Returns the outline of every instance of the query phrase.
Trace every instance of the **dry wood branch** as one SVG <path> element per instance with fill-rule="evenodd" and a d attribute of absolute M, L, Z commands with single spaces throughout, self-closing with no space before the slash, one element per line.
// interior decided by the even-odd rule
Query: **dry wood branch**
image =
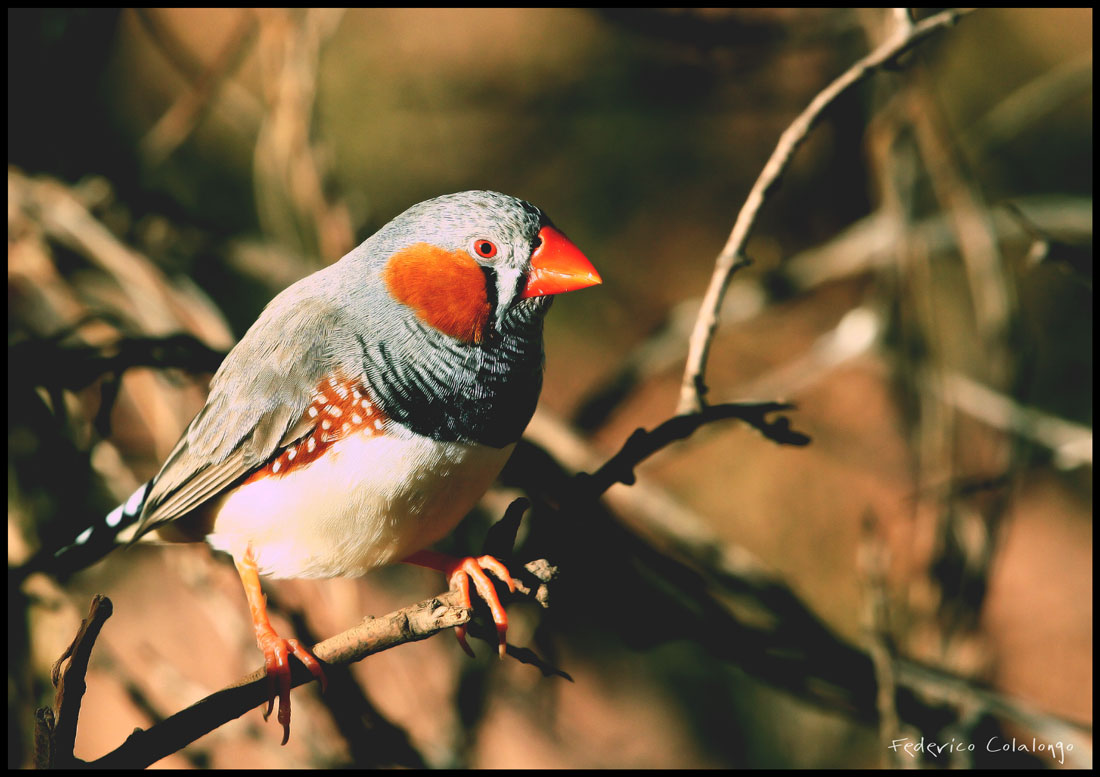
<path fill-rule="evenodd" d="M 1091 48 L 1087 51 L 1042 73 L 1009 93 L 997 103 L 983 116 L 967 128 L 960 139 L 964 149 L 986 152 L 1019 137 L 1028 130 L 1049 120 L 1050 114 L 1079 95 L 1091 93 L 1093 81 L 1093 54 Z"/>
<path fill-rule="evenodd" d="M 80 390 L 105 375 L 120 376 L 127 370 L 137 367 L 151 367 L 159 369 L 183 369 L 192 373 L 214 373 L 226 355 L 224 351 L 212 348 L 194 336 L 183 333 L 158 337 L 123 337 L 110 344 L 92 345 L 65 342 L 70 332 L 63 332 L 48 338 L 23 340 L 9 347 L 9 366 L 38 385 L 54 389 Z"/>
<path fill-rule="evenodd" d="M 898 233 L 896 221 L 887 209 L 881 208 L 843 230 L 824 243 L 805 250 L 785 261 L 774 273 L 779 283 L 764 284 L 759 277 L 739 277 L 731 282 L 720 312 L 722 328 L 754 319 L 772 303 L 786 298 L 777 291 L 792 296 L 803 295 L 826 283 L 882 270 L 895 262 Z M 1050 253 L 1041 260 L 1067 265 L 1086 283 L 1091 283 L 1092 202 L 1089 198 L 1042 195 L 1018 199 L 990 213 L 998 242 L 1005 243 L 1029 237 Z M 689 339 L 702 298 L 692 298 L 677 304 L 653 333 L 630 351 L 618 368 L 590 390 L 579 404 L 572 423 L 584 430 L 593 430 L 605 424 L 610 416 L 640 385 L 686 358 Z M 936 254 L 955 248 L 955 238 L 947 215 L 938 212 L 906 226 L 911 239 Z M 735 396 L 776 396 L 770 379 L 764 393 L 756 393 L 765 388 L 756 383 L 736 387 Z M 1045 438 L 1034 440 L 1056 450 Z M 791 398 L 791 387 L 778 394 Z M 1091 437 L 1086 443 L 1091 453 Z"/>
<path fill-rule="evenodd" d="M 795 408 L 791 404 L 772 402 L 757 403 L 729 403 L 704 407 L 699 411 L 676 416 L 664 422 L 651 431 L 637 429 L 616 454 L 591 475 L 578 475 L 578 490 L 575 498 L 595 498 L 616 483 L 631 485 L 635 482 L 634 467 L 654 453 L 674 442 L 689 437 L 701 426 L 719 420 L 736 418 L 755 428 L 766 438 L 783 445 L 803 446 L 811 442 L 808 436 L 791 428 L 789 419 L 784 415 L 769 421 L 768 415 Z"/>
<path fill-rule="evenodd" d="M 51 768 L 54 759 L 53 740 L 53 734 L 56 722 L 52 709 L 47 707 L 36 710 L 34 724 L 33 761 L 35 769 L 41 770 Z"/>
<path fill-rule="evenodd" d="M 257 12 L 260 20 L 258 58 L 266 110 L 260 126 L 254 153 L 253 180 L 258 217 L 265 233 L 278 237 L 279 244 L 296 247 L 304 257 L 332 262 L 354 246 L 354 236 L 347 205 L 328 196 L 325 185 L 330 172 L 325 154 L 311 139 L 322 50 L 340 25 L 345 11 L 336 9 L 311 9 L 305 10 L 267 9 Z"/>
<path fill-rule="evenodd" d="M 1071 469 L 1092 464 L 1093 437 L 1091 428 L 1065 420 L 1036 408 L 1020 404 L 1011 397 L 996 391 L 958 372 L 947 372 L 939 382 L 928 381 L 926 389 L 957 409 L 995 428 L 1006 430 L 1044 446 L 1054 453 L 1054 465 L 1060 469 Z"/>
<path fill-rule="evenodd" d="M 899 658 L 895 663 L 896 679 L 899 685 L 911 688 L 930 699 L 951 704 L 968 703 L 1022 725 L 1051 741 L 1070 739 L 1075 735 L 1093 736 L 1093 724 L 1074 720 L 1042 711 L 1027 701 L 1011 697 L 975 682 L 927 665 Z"/>
<path fill-rule="evenodd" d="M 877 688 L 876 702 L 879 718 L 879 731 L 885 767 L 900 768 L 903 764 L 900 753 L 889 745 L 899 737 L 900 725 L 896 702 L 897 685 L 895 677 L 893 642 L 890 635 L 888 615 L 889 604 L 885 576 L 889 561 L 889 551 L 879 532 L 875 516 L 870 511 L 864 516 L 859 553 L 859 564 L 864 590 L 864 627 L 868 651 L 873 663 Z"/>
<path fill-rule="evenodd" d="M 184 328 L 216 347 L 230 347 L 233 337 L 221 314 L 205 296 L 192 289 L 184 290 L 173 285 L 158 268 L 143 255 L 121 242 L 104 224 L 94 217 L 69 186 L 50 178 L 30 178 L 13 169 L 8 169 L 9 204 L 17 209 L 49 239 L 83 256 L 115 282 L 125 295 L 131 315 L 142 332 L 152 335 L 167 335 Z"/>
<path fill-rule="evenodd" d="M 73 752 L 80 709 L 86 686 L 85 678 L 92 649 L 104 623 L 111 615 L 113 609 L 110 600 L 98 594 L 93 598 L 87 618 L 83 619 L 74 640 L 54 665 L 51 680 L 57 689 L 55 702 L 56 712 L 52 717 L 48 710 L 40 710 L 36 716 L 36 763 L 45 761 L 51 768 L 69 765 L 74 761 Z"/>
<path fill-rule="evenodd" d="M 678 616 L 676 633 L 662 638 L 647 626 L 644 630 L 649 640 L 684 639 L 695 641 L 718 658 L 735 664 L 754 677 L 817 705 L 868 722 L 879 721 L 883 710 L 873 656 L 836 634 L 815 615 L 779 576 L 742 548 L 718 540 L 701 519 L 644 480 L 636 487 L 609 494 L 608 498 L 637 528 L 626 528 L 606 514 L 582 511 L 585 499 L 594 500 L 603 490 L 620 481 L 618 473 L 632 474 L 632 468 L 609 465 L 596 469 L 600 476 L 582 475 L 572 484 L 561 471 L 540 486 L 534 483 L 530 491 L 549 501 L 562 501 L 563 493 L 575 508 L 556 515 L 558 524 L 572 512 L 582 514 L 586 534 L 616 548 L 616 557 L 647 569 L 661 580 L 662 590 L 674 590 Z M 1092 726 L 1035 709 L 1033 705 L 946 670 L 898 657 L 892 658 L 892 683 L 907 694 L 906 719 L 940 719 L 946 704 L 978 709 L 1017 723 L 1054 741 L 1091 733 Z M 548 452 L 525 440 L 509 475 L 519 481 L 546 476 L 556 460 L 580 470 L 599 458 L 585 441 L 541 411 L 528 430 Z M 621 450 L 614 458 L 633 459 Z M 656 538 L 658 547 L 645 537 Z"/>
<path fill-rule="evenodd" d="M 189 44 L 179 36 L 179 32 L 164 12 L 147 8 L 134 8 L 133 13 L 152 44 L 174 70 L 194 88 L 209 71 L 209 67 Z M 242 128 L 251 127 L 258 123 L 262 110 L 259 99 L 246 87 L 229 77 L 218 84 L 217 105 L 219 111 L 223 111 L 232 124 Z"/>
<path fill-rule="evenodd" d="M 243 60 L 255 35 L 256 21 L 252 11 L 242 9 L 228 39 L 212 63 L 183 93 L 161 117 L 141 141 L 140 150 L 146 164 L 152 167 L 163 163 L 188 137 L 211 106 L 221 85 L 229 79 Z"/>
<path fill-rule="evenodd" d="M 915 23 L 900 25 L 892 36 L 869 54 L 857 62 L 817 95 L 781 136 L 777 146 L 753 186 L 737 218 L 728 241 L 720 253 L 689 342 L 689 353 L 682 381 L 678 412 L 683 413 L 700 410 L 704 405 L 706 363 L 711 343 L 718 324 L 718 315 L 730 279 L 744 258 L 744 250 L 759 212 L 779 183 L 795 153 L 830 105 L 846 91 L 880 69 L 894 64 L 900 56 L 933 34 L 955 23 L 966 11 L 954 9 L 939 13 Z"/>
<path fill-rule="evenodd" d="M 265 673 L 262 668 L 146 730 L 135 731 L 120 747 L 89 764 L 97 768 L 143 768 L 180 749 L 227 722 L 266 702 L 269 694 Z M 470 623 L 473 612 L 460 604 L 458 593 L 451 591 L 380 617 L 366 619 L 357 626 L 323 641 L 313 648 L 316 656 L 328 665 L 348 665 L 371 655 L 404 643 L 422 640 L 448 628 Z M 542 559 L 527 564 L 513 597 L 546 602 L 546 586 L 556 574 L 556 569 Z M 91 639 L 79 635 L 73 646 L 81 646 L 83 663 L 78 665 L 75 654 L 71 672 L 86 667 L 91 640 L 98 631 L 97 625 L 95 631 L 88 629 Z M 546 674 L 557 673 L 534 658 L 534 654 L 509 645 L 509 653 L 524 663 L 534 663 Z M 312 675 L 300 665 L 293 662 L 292 688 L 312 681 Z M 72 739 L 54 738 L 57 743 L 68 741 L 68 751 L 55 746 L 55 752 L 72 752 L 76 718 L 75 713 L 70 716 Z M 68 715 L 68 707 L 61 714 Z"/>

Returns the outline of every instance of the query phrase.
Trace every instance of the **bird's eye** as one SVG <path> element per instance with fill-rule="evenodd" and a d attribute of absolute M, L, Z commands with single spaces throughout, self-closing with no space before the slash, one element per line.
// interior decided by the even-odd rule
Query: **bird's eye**
<path fill-rule="evenodd" d="M 473 243 L 474 252 L 479 256 L 483 258 L 491 258 L 495 256 L 498 251 L 496 244 L 489 240 L 485 239 L 476 239 Z"/>

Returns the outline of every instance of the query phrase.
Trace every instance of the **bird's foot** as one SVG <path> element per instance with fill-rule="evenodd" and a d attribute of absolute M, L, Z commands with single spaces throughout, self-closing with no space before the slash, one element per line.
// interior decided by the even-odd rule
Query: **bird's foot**
<path fill-rule="evenodd" d="M 499 654 L 502 660 L 506 652 L 506 636 L 508 625 L 507 615 L 494 587 L 485 570 L 491 571 L 494 575 L 508 586 L 510 591 L 515 592 L 515 582 L 505 566 L 493 556 L 486 555 L 478 558 L 470 557 L 455 560 L 449 569 L 442 570 L 448 577 L 451 589 L 459 592 L 464 606 L 472 608 L 469 583 L 472 578 L 479 595 L 489 607 L 497 629 Z M 460 625 L 455 628 L 455 635 L 463 649 L 469 656 L 474 655 L 466 640 L 466 625 Z"/>
<path fill-rule="evenodd" d="M 431 551 L 419 551 L 404 561 L 440 571 L 448 578 L 451 589 L 459 593 L 463 606 L 473 609 L 470 593 L 471 579 L 479 595 L 489 607 L 497 630 L 499 655 L 502 659 L 506 653 L 506 636 L 508 625 L 507 615 L 492 582 L 486 573 L 486 569 L 507 585 L 510 591 L 515 592 L 515 582 L 504 564 L 492 556 L 456 558 Z M 472 657 L 473 652 L 466 640 L 466 625 L 455 626 L 455 635 L 464 651 Z"/>
<path fill-rule="evenodd" d="M 291 711 L 290 693 L 291 685 L 291 670 L 288 658 L 291 653 L 299 659 L 321 684 L 322 692 L 326 689 L 327 683 L 321 664 L 311 651 L 295 639 L 283 639 L 269 625 L 266 629 L 257 628 L 257 642 L 264 654 L 269 693 L 268 705 L 263 714 L 265 721 L 270 717 L 277 695 L 279 702 L 277 720 L 283 729 L 282 745 L 286 744 L 289 738 Z"/>
<path fill-rule="evenodd" d="M 320 662 L 311 651 L 295 639 L 285 639 L 279 636 L 270 623 L 267 612 L 266 599 L 262 591 L 256 559 L 250 546 L 243 557 L 236 562 L 249 604 L 257 643 L 264 654 L 269 694 L 268 703 L 264 716 L 266 722 L 273 708 L 277 695 L 279 700 L 277 719 L 283 729 L 282 746 L 289 740 L 289 727 L 291 715 L 290 694 L 291 683 L 290 654 L 296 656 L 319 681 L 324 692 L 327 683 Z"/>

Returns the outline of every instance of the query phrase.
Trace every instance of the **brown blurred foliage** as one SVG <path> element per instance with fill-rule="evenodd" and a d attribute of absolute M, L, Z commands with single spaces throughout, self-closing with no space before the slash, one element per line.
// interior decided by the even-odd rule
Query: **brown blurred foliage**
<path fill-rule="evenodd" d="M 572 675 L 572 684 L 513 661 L 467 660 L 449 637 L 398 647 L 353 666 L 348 683 L 363 688 L 353 707 L 335 711 L 312 687 L 294 691 L 296 730 L 287 749 L 253 711 L 159 763 L 163 766 L 871 767 L 880 765 L 1061 766 L 1049 753 L 987 751 L 990 740 L 1073 744 L 1065 764 L 1091 767 L 1092 653 L 1092 201 L 1092 10 L 978 10 L 840 99 L 815 129 L 763 210 L 746 251 L 755 263 L 731 284 L 707 373 L 710 400 L 793 400 L 793 423 L 814 438 L 809 448 L 779 447 L 735 424 L 710 425 L 641 466 L 638 485 L 613 487 L 603 506 L 552 525 L 537 505 L 519 544 L 562 564 L 566 587 L 546 614 L 516 608 L 511 636 Z M 543 207 L 599 267 L 600 290 L 562 297 L 547 320 L 547 379 L 530 438 L 567 470 L 594 469 L 639 426 L 652 428 L 674 414 L 691 322 L 736 212 L 784 128 L 821 89 L 901 23 L 887 11 L 812 10 L 9 10 L 9 565 L 74 535 L 152 475 L 202 401 L 211 370 L 275 292 L 341 255 L 411 203 L 446 192 L 485 187 L 521 196 Z M 89 760 L 252 669 L 259 661 L 234 572 L 200 546 L 121 551 L 59 585 L 41 574 L 9 588 L 9 768 L 29 764 L 33 709 L 50 703 L 49 668 L 69 642 L 93 592 L 108 593 L 116 607 L 93 652 L 75 755 Z M 299 633 L 323 637 L 436 592 L 442 583 L 425 570 L 394 567 L 360 580 L 280 581 L 272 590 Z M 837 694 L 819 684 L 835 654 L 873 665 L 875 681 Z M 516 490 L 502 487 L 447 542 L 470 552 Z M 899 757 L 888 741 L 975 742 L 977 752 Z M 766 638 L 750 649 L 737 641 L 768 632 L 802 648 L 788 665 Z"/>

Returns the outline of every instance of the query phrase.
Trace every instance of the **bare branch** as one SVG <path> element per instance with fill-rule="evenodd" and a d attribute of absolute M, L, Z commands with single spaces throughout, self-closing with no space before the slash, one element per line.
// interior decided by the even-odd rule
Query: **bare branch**
<path fill-rule="evenodd" d="M 36 741 L 36 760 L 44 757 L 51 768 L 71 764 L 74 760 L 73 752 L 80 709 L 86 686 L 85 678 L 92 649 L 104 623 L 112 614 L 113 608 L 109 599 L 97 594 L 92 600 L 88 617 L 82 620 L 80 627 L 73 641 L 54 665 L 51 677 L 53 683 L 57 689 L 55 722 L 51 722 L 49 712 L 41 709 L 36 717 L 36 730 L 40 738 L 44 733 L 49 737 L 48 751 Z"/>
<path fill-rule="evenodd" d="M 230 686 L 212 694 L 146 730 L 137 730 L 117 749 L 90 763 L 95 768 L 144 768 L 177 751 L 225 723 L 266 702 L 269 690 L 264 669 L 260 668 Z M 313 648 L 314 654 L 327 665 L 348 665 L 371 655 L 405 643 L 423 640 L 441 631 L 471 622 L 472 611 L 461 605 L 458 592 L 451 591 L 377 618 L 370 617 L 351 629 L 323 641 Z M 546 584 L 557 571 L 543 559 L 527 563 L 514 598 L 531 598 L 541 603 L 546 601 Z M 567 676 L 541 661 L 531 652 L 509 646 L 509 654 L 521 662 L 535 665 L 546 675 Z M 295 661 L 292 668 L 292 688 L 310 682 L 313 676 Z M 75 736 L 75 715 L 72 729 Z M 509 596 L 504 588 L 501 595 Z"/>
<path fill-rule="evenodd" d="M 702 520 L 651 483 L 641 482 L 633 488 L 610 492 L 607 497 L 631 528 L 596 524 L 611 517 L 584 512 L 585 530 L 615 546 L 617 556 L 635 559 L 687 603 L 685 610 L 702 613 L 697 620 L 685 620 L 676 636 L 694 640 L 721 659 L 739 665 L 751 676 L 820 706 L 869 722 L 882 720 L 885 698 L 879 694 L 885 665 L 875 661 L 890 660 L 888 685 L 913 691 L 923 700 L 915 702 L 930 716 L 941 714 L 938 705 L 962 705 L 978 708 L 1024 726 L 1053 740 L 1091 733 L 1091 725 L 1036 709 L 1034 705 L 947 670 L 903 658 L 891 651 L 877 656 L 848 642 L 820 621 L 784 580 L 745 549 L 717 538 Z M 633 473 L 633 465 L 652 453 L 653 435 L 669 435 L 668 426 L 683 433 L 689 420 L 698 429 L 702 415 L 673 418 L 650 432 L 638 432 L 619 452 L 592 475 L 578 475 L 573 489 L 552 477 L 540 496 L 580 506 Z M 527 432 L 551 451 L 535 457 L 532 444 L 521 450 L 544 475 L 549 462 L 559 460 L 576 469 L 587 467 L 598 457 L 588 444 L 542 411 Z M 875 636 L 886 639 L 885 623 L 879 618 Z M 644 537 L 656 537 L 661 550 Z M 884 585 L 879 568 L 876 585 Z"/>
<path fill-rule="evenodd" d="M 719 314 L 722 328 L 754 319 L 772 303 L 803 294 L 828 282 L 877 271 L 895 262 L 898 231 L 888 210 L 880 208 L 822 243 L 792 256 L 774 271 L 779 284 L 764 284 L 759 277 L 741 276 L 730 283 Z M 1015 199 L 990 213 L 1000 243 L 1031 237 L 1039 247 L 1050 250 L 1050 255 L 1041 260 L 1067 265 L 1081 282 L 1091 285 L 1092 199 L 1044 195 Z M 604 425 L 609 417 L 641 384 L 687 358 L 689 338 L 701 303 L 701 296 L 675 304 L 658 327 L 627 354 L 620 366 L 586 393 L 572 419 L 573 424 L 588 432 Z M 948 217 L 938 211 L 906 226 L 908 234 L 932 254 L 952 249 L 955 239 Z M 790 396 L 802 387 L 788 386 L 775 393 L 775 374 L 767 379 L 767 388 L 754 381 L 748 386 L 736 386 L 732 393 L 738 397 L 761 396 Z"/>
<path fill-rule="evenodd" d="M 142 139 L 139 146 L 144 161 L 151 167 L 161 164 L 187 139 L 212 105 L 222 84 L 229 80 L 244 59 L 256 34 L 257 23 L 253 13 L 246 9 L 241 11 L 228 39 L 210 65 L 183 92 Z M 148 12 L 140 15 L 148 19 Z"/>
<path fill-rule="evenodd" d="M 903 54 L 939 30 L 955 24 L 959 17 L 969 11 L 954 9 L 936 14 L 911 25 L 899 25 L 894 34 L 876 49 L 853 65 L 816 96 L 809 105 L 784 132 L 771 156 L 753 186 L 737 218 L 728 241 L 720 253 L 689 342 L 689 353 L 682 382 L 678 410 L 681 414 L 700 410 L 704 405 L 704 373 L 711 343 L 718 324 L 718 315 L 730 278 L 744 260 L 744 250 L 759 212 L 780 181 L 795 153 L 828 107 L 849 89 L 880 69 L 892 65 Z"/>
<path fill-rule="evenodd" d="M 34 769 L 43 770 L 51 768 L 54 759 L 53 738 L 56 723 L 52 709 L 48 707 L 36 709 L 34 725 L 33 756 Z"/>
<path fill-rule="evenodd" d="M 674 416 L 650 431 L 639 429 L 635 431 L 618 452 L 591 475 L 582 474 L 577 476 L 581 484 L 579 496 L 594 498 L 618 482 L 631 485 L 635 482 L 634 467 L 649 456 L 673 442 L 687 438 L 702 426 L 717 420 L 736 418 L 755 428 L 768 439 L 783 445 L 803 446 L 811 442 L 808 436 L 791 428 L 789 419 L 784 415 L 769 421 L 770 414 L 792 409 L 793 405 L 775 402 L 756 403 L 729 403 L 705 407 L 701 411 Z"/>
<path fill-rule="evenodd" d="M 861 540 L 858 552 L 858 564 L 864 591 L 864 604 L 863 623 L 868 653 L 873 663 L 876 687 L 876 705 L 879 718 L 878 725 L 885 768 L 900 768 L 903 763 L 900 753 L 889 745 L 899 737 L 900 723 L 896 701 L 897 687 L 893 643 L 890 632 L 888 595 L 885 577 L 889 562 L 889 549 L 880 535 L 876 518 L 870 510 L 863 519 Z"/>
<path fill-rule="evenodd" d="M 1092 464 L 1092 451 L 1093 437 L 1091 428 L 1061 418 L 1034 407 L 1023 405 L 1012 398 L 958 372 L 947 372 L 940 382 L 929 381 L 926 389 L 955 408 L 996 428 L 1011 432 L 1050 449 L 1054 455 L 1054 463 L 1057 468 L 1067 470 Z"/>

